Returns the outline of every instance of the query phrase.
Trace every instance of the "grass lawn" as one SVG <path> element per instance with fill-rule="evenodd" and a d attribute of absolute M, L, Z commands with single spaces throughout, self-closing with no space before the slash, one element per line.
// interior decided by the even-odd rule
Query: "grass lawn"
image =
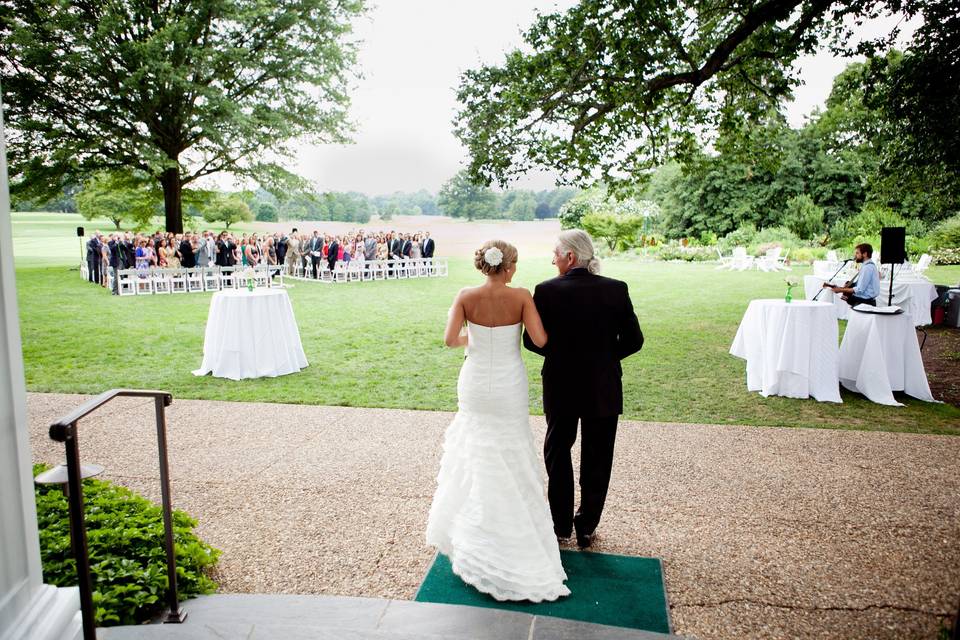
<path fill-rule="evenodd" d="M 31 391 L 97 393 L 116 386 L 171 390 L 175 397 L 355 406 L 455 410 L 456 383 L 463 352 L 442 347 L 442 334 L 448 306 L 458 288 L 480 282 L 480 276 L 466 259 L 451 259 L 449 278 L 329 285 L 296 282 L 289 291 L 310 366 L 297 375 L 239 382 L 191 375 L 202 359 L 204 329 L 211 294 L 119 298 L 83 281 L 71 267 L 79 258 L 78 248 L 67 254 L 63 238 L 45 250 L 41 223 L 14 215 L 17 278 L 27 384 Z M 630 418 L 655 421 L 751 424 L 960 434 L 960 408 L 905 399 L 907 407 L 885 407 L 845 392 L 843 405 L 774 397 L 769 399 L 746 391 L 744 362 L 727 353 L 749 299 L 780 296 L 784 294 L 783 274 L 717 272 L 712 264 L 646 263 L 612 260 L 605 264 L 605 274 L 627 281 L 647 341 L 641 353 L 624 361 L 625 415 Z M 528 287 L 555 274 L 547 256 L 522 256 L 515 284 Z M 530 377 L 531 412 L 540 413 L 539 357 L 524 353 Z M 929 271 L 936 282 L 960 281 L 960 267 L 940 267 Z M 796 268 L 792 275 L 802 276 L 805 268 Z"/>

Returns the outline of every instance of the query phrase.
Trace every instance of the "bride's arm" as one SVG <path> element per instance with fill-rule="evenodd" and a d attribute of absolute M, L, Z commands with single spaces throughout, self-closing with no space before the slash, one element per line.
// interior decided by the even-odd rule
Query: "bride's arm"
<path fill-rule="evenodd" d="M 542 321 L 532 296 L 527 289 L 522 289 L 523 301 L 523 305 L 522 320 L 526 331 L 534 345 L 539 348 L 545 347 L 548 337 L 542 323 Z"/>
<path fill-rule="evenodd" d="M 465 319 L 465 315 L 462 302 L 462 291 L 456 297 L 451 308 L 448 313 L 448 321 L 446 327 L 444 339 L 446 346 L 454 348 L 467 346 L 467 336 L 461 334 Z"/>

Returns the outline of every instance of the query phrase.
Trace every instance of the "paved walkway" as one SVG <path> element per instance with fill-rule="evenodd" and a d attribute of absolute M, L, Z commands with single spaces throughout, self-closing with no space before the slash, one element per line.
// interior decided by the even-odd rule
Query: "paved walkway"
<path fill-rule="evenodd" d="M 703 638 L 932 638 L 960 599 L 960 437 L 800 429 L 642 423 L 621 422 L 612 485 L 596 551 L 662 557 L 675 632 Z M 218 577 L 223 592 L 326 594 L 411 599 L 433 557 L 423 538 L 444 431 L 451 413 L 179 400 L 168 410 L 174 504 L 199 519 L 198 534 L 223 551 Z M 106 477 L 158 500 L 155 439 L 151 401 L 121 399 L 80 426 L 82 459 L 107 466 Z M 62 447 L 47 438 L 47 425 L 86 398 L 78 395 L 29 394 L 30 429 L 35 460 L 51 463 L 62 461 Z M 530 423 L 538 440 L 543 441 L 544 421 L 534 416 Z"/>

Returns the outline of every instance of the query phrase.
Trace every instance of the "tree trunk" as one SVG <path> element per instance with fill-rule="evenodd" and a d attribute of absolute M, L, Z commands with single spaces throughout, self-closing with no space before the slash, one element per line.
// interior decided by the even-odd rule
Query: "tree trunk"
<path fill-rule="evenodd" d="M 165 226 L 167 232 L 178 234 L 183 232 L 182 198 L 181 200 L 182 188 L 179 172 L 179 167 L 174 167 L 164 171 L 160 178 L 163 189 L 165 210 Z"/>

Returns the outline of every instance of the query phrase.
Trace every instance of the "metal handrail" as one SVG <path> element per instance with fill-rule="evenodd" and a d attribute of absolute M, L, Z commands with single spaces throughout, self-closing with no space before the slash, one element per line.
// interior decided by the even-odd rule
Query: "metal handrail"
<path fill-rule="evenodd" d="M 168 583 L 167 599 L 168 611 L 161 617 L 164 623 L 179 623 L 185 621 L 186 613 L 180 610 L 177 590 L 175 557 L 166 434 L 165 408 L 172 403 L 172 395 L 164 391 L 113 389 L 94 398 L 52 424 L 48 432 L 52 440 L 65 443 L 68 480 L 68 498 L 73 550 L 77 568 L 84 640 L 96 640 L 95 614 L 86 531 L 84 525 L 84 507 L 77 430 L 78 421 L 118 397 L 145 397 L 154 399 L 156 416 L 163 515 Z"/>

